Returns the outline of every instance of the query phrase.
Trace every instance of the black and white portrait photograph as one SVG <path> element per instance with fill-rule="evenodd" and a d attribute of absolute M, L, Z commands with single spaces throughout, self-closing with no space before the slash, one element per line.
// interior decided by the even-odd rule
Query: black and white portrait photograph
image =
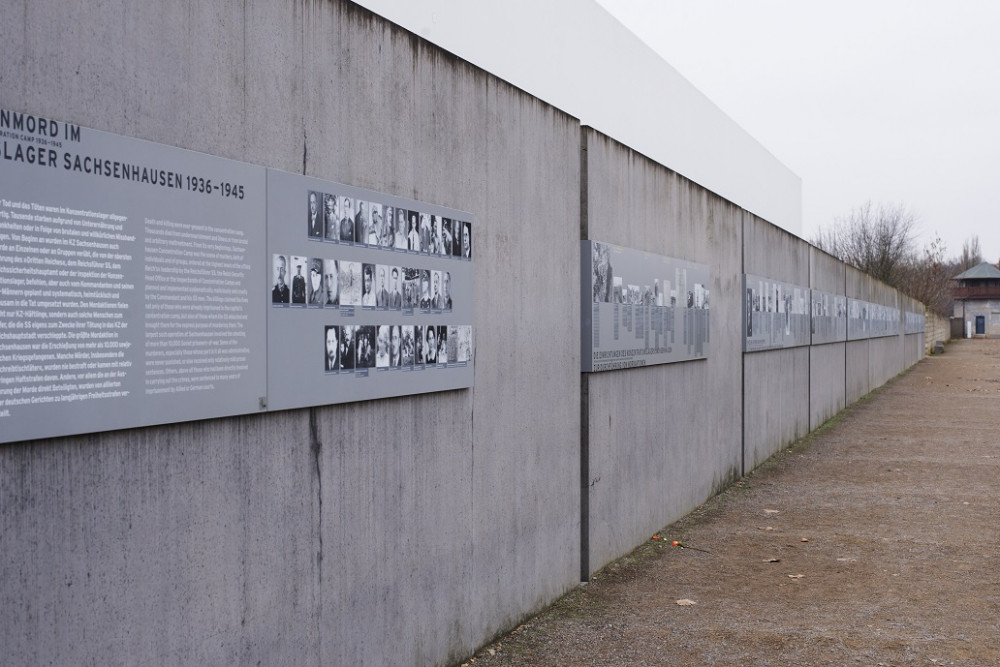
<path fill-rule="evenodd" d="M 344 325 L 340 327 L 341 340 L 340 338 L 340 362 L 342 370 L 352 370 L 355 368 L 356 354 L 355 333 L 357 327 L 353 325 Z"/>
<path fill-rule="evenodd" d="M 439 364 L 446 364 L 448 360 L 447 342 L 448 338 L 448 325 L 441 325 L 437 327 L 438 345 L 437 359 Z"/>
<path fill-rule="evenodd" d="M 457 360 L 460 363 L 471 361 L 471 333 L 472 329 L 470 325 L 462 325 L 458 327 Z"/>
<path fill-rule="evenodd" d="M 362 284 L 362 270 L 360 262 L 340 260 L 340 306 L 361 306 Z"/>
<path fill-rule="evenodd" d="M 471 260 L 472 256 L 472 237 L 471 222 L 462 222 L 461 254 L 463 258 Z"/>
<path fill-rule="evenodd" d="M 376 349 L 376 326 L 372 325 L 358 325 L 356 328 L 356 344 L 357 352 L 355 369 L 374 368 Z"/>
<path fill-rule="evenodd" d="M 430 365 L 437 364 L 437 354 L 438 350 L 437 341 L 437 326 L 428 325 L 424 327 L 425 334 L 424 343 L 424 361 L 425 365 Z"/>
<path fill-rule="evenodd" d="M 323 196 L 324 226 L 325 224 L 324 237 L 325 241 L 339 242 L 340 238 L 340 221 L 337 203 L 338 199 L 336 195 L 326 193 Z"/>
<path fill-rule="evenodd" d="M 377 326 L 376 341 L 375 368 L 388 368 L 390 365 L 390 329 L 389 325 L 381 325 Z"/>
<path fill-rule="evenodd" d="M 391 305 L 390 279 L 391 275 L 391 271 L 394 267 L 383 264 L 376 264 L 375 306 L 381 309 L 388 309 Z"/>
<path fill-rule="evenodd" d="M 396 208 L 393 224 L 394 234 L 394 248 L 397 250 L 408 250 L 408 245 L 407 235 L 408 231 L 407 213 L 406 209 L 400 208 Z"/>
<path fill-rule="evenodd" d="M 402 338 L 401 345 L 401 366 L 412 366 L 414 363 L 415 355 L 414 332 L 414 326 L 410 325 L 405 325 L 401 327 L 401 334 Z"/>
<path fill-rule="evenodd" d="M 309 273 L 307 279 L 307 304 L 315 306 L 322 306 L 325 301 L 325 290 L 323 284 L 323 259 L 314 257 L 309 260 Z"/>
<path fill-rule="evenodd" d="M 274 254 L 272 263 L 273 269 L 273 285 L 271 295 L 271 301 L 275 304 L 286 304 L 290 303 L 290 289 L 286 282 L 288 263 L 285 255 L 278 254 Z"/>
<path fill-rule="evenodd" d="M 453 310 L 451 271 L 442 271 L 442 297 L 441 308 L 444 310 Z"/>
<path fill-rule="evenodd" d="M 612 297 L 613 303 L 621 304 L 625 302 L 625 294 L 623 286 L 623 279 L 619 276 L 613 277 L 612 288 Z"/>
<path fill-rule="evenodd" d="M 421 286 L 420 285 L 420 270 L 416 268 L 406 267 L 402 268 L 403 278 L 403 307 L 407 309 L 419 308 Z"/>
<path fill-rule="evenodd" d="M 592 243 L 592 276 L 593 302 L 612 302 L 613 268 L 610 259 L 610 249 L 607 244 L 596 242 Z"/>
<path fill-rule="evenodd" d="M 431 251 L 431 246 L 433 233 L 432 232 L 431 216 L 427 213 L 419 213 L 420 225 L 420 238 L 421 252 L 428 255 Z"/>
<path fill-rule="evenodd" d="M 316 239 L 322 239 L 324 234 L 324 216 L 322 206 L 322 194 L 315 191 L 309 191 L 308 199 L 307 233 L 309 238 Z"/>
<path fill-rule="evenodd" d="M 442 272 L 438 270 L 431 270 L 431 277 L 430 304 L 431 309 L 440 310 L 443 308 L 443 298 L 441 288 L 441 276 Z"/>
<path fill-rule="evenodd" d="M 391 266 L 389 270 L 389 287 L 388 308 L 394 310 L 400 310 L 403 304 L 402 291 L 402 267 L 395 266 Z"/>
<path fill-rule="evenodd" d="M 364 200 L 358 199 L 355 201 L 354 234 L 354 239 L 356 244 L 361 245 L 366 245 L 368 241 L 369 217 L 368 202 Z"/>
<path fill-rule="evenodd" d="M 421 252 L 421 241 L 418 223 L 419 214 L 415 211 L 407 211 L 407 238 L 408 250 L 416 252 Z"/>
<path fill-rule="evenodd" d="M 453 255 L 453 243 L 452 220 L 449 218 L 443 218 L 442 227 L 442 254 L 448 256 Z"/>
<path fill-rule="evenodd" d="M 402 364 L 402 327 L 399 325 L 391 325 L 389 335 L 389 364 L 390 368 L 399 368 Z"/>
<path fill-rule="evenodd" d="M 361 304 L 364 307 L 375 307 L 375 264 L 367 263 L 362 263 L 362 281 Z"/>
<path fill-rule="evenodd" d="M 334 372 L 340 370 L 340 327 L 335 325 L 329 325 L 325 327 L 324 337 L 325 345 L 324 365 L 327 372 Z"/>
<path fill-rule="evenodd" d="M 354 206 L 352 198 L 348 196 L 342 195 L 338 198 L 339 204 L 340 228 L 340 241 L 349 243 L 354 241 Z"/>
<path fill-rule="evenodd" d="M 437 215 L 431 215 L 431 243 L 430 254 L 439 255 L 443 254 L 443 234 L 442 217 Z"/>
<path fill-rule="evenodd" d="M 383 205 L 377 202 L 369 202 L 369 212 L 367 244 L 372 247 L 382 247 L 381 235 L 383 226 Z"/>
<path fill-rule="evenodd" d="M 447 363 L 456 363 L 458 360 L 458 326 L 454 325 L 449 325 L 447 328 Z"/>
<path fill-rule="evenodd" d="M 300 256 L 291 256 L 292 276 L 291 303 L 305 305 L 307 290 L 306 286 L 308 267 L 308 258 Z"/>
<path fill-rule="evenodd" d="M 425 362 L 424 347 L 424 327 L 419 325 L 414 327 L 414 365 L 423 365 Z"/>
<path fill-rule="evenodd" d="M 432 308 L 432 304 L 431 300 L 430 291 L 431 271 L 423 268 L 420 272 L 420 296 L 419 307 L 423 310 L 428 310 Z"/>
<path fill-rule="evenodd" d="M 323 262 L 323 269 L 325 296 L 324 304 L 326 307 L 339 306 L 339 273 L 340 269 L 338 260 L 332 259 L 325 259 Z"/>
<path fill-rule="evenodd" d="M 382 225 L 380 233 L 380 248 L 388 250 L 393 249 L 395 244 L 395 216 L 393 207 L 386 205 L 383 209 L 383 216 Z"/>

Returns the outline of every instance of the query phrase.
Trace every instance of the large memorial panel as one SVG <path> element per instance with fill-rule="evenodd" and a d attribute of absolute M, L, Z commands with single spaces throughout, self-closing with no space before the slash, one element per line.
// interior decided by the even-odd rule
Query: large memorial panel
<path fill-rule="evenodd" d="M 706 265 L 585 239 L 581 242 L 582 328 L 582 371 L 595 372 L 700 359 L 708 357 L 710 304 L 709 271 Z"/>
<path fill-rule="evenodd" d="M 257 287 L 265 281 L 265 169 L 256 166 L 14 112 L 0 112 L 0 442 L 236 414 L 256 411 L 266 390 L 264 311 L 248 307 Z"/>
<path fill-rule="evenodd" d="M 466 387 L 473 385 L 473 224 L 467 213 L 20 113 L 0 109 L 0 443 Z"/>

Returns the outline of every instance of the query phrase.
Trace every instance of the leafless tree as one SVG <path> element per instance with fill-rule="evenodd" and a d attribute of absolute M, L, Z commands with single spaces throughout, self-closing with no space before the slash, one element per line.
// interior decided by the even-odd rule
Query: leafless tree
<path fill-rule="evenodd" d="M 825 229 L 821 228 L 813 242 L 816 246 L 889 285 L 901 287 L 909 271 L 904 269 L 913 258 L 917 216 L 901 204 L 896 205 L 874 204 L 869 201 L 850 212 L 846 217 L 836 219 L 832 227 Z"/>
<path fill-rule="evenodd" d="M 913 254 L 904 264 L 903 271 L 904 279 L 899 288 L 908 295 L 922 302 L 930 310 L 944 317 L 949 317 L 952 305 L 951 287 L 951 279 L 956 273 L 954 260 L 948 262 L 945 258 L 945 245 L 938 235 L 920 254 Z"/>
<path fill-rule="evenodd" d="M 962 252 L 959 261 L 959 273 L 978 265 L 983 262 L 983 258 L 978 235 L 974 235 L 963 243 Z"/>

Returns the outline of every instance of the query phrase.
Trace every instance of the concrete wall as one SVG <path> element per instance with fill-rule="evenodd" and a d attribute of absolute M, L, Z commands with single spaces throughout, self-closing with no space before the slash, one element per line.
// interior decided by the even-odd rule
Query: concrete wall
<path fill-rule="evenodd" d="M 50 0 L 20 0 L 1 9 L 0 106 L 473 212 L 476 223 L 476 372 L 475 389 L 12 444 L 0 448 L 0 662 L 15 664 L 150 664 L 439 665 L 453 663 L 551 601 L 604 563 L 621 555 L 907 364 L 904 337 L 742 354 L 741 275 L 748 272 L 868 299 L 879 292 L 869 279 L 818 254 L 804 242 L 547 104 L 348 2 L 136 4 L 109 0 L 75 8 Z M 582 236 L 706 264 L 711 272 L 711 347 L 706 360 L 580 376 L 578 242 Z"/>
<path fill-rule="evenodd" d="M 0 106 L 471 211 L 476 219 L 476 387 L 470 390 L 6 446 L 0 449 L 0 582 L 3 661 L 15 664 L 264 664 L 329 665 L 442 664 L 459 659 L 492 635 L 561 594 L 579 581 L 579 387 L 579 121 L 347 2 L 153 4 L 105 2 L 72 9 L 58 2 L 23 1 L 3 7 Z"/>
<path fill-rule="evenodd" d="M 819 426 L 846 406 L 846 342 L 836 342 L 810 346 L 809 393 L 810 412 L 809 421 L 810 430 Z M 842 262 L 817 248 L 810 247 L 810 288 L 842 296 L 845 291 L 846 267 Z"/>
<path fill-rule="evenodd" d="M 740 209 L 668 169 L 590 129 L 584 129 L 586 236 L 592 239 L 709 265 L 711 280 L 711 337 L 709 359 L 630 370 L 596 373 L 586 376 L 589 395 L 588 438 L 583 455 L 588 478 L 584 480 L 589 528 L 584 576 L 626 551 L 665 524 L 664 517 L 680 517 L 740 475 L 741 390 L 733 375 L 741 360 L 740 270 L 741 238 Z"/>
<path fill-rule="evenodd" d="M 744 471 L 751 470 L 787 444 L 808 433 L 810 420 L 809 390 L 810 386 L 810 347 L 798 347 L 745 354 L 743 358 L 744 428 Z M 810 246 L 800 239 L 748 213 L 744 221 L 743 265 L 745 273 L 762 276 L 808 288 L 810 279 Z"/>

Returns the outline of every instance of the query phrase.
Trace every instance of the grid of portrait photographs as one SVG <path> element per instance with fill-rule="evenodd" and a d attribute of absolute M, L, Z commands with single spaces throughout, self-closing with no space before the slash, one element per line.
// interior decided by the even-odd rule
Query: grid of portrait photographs
<path fill-rule="evenodd" d="M 368 370 L 417 370 L 429 368 L 466 365 L 471 360 L 471 341 L 472 327 L 468 325 L 415 325 L 401 324 L 359 325 L 325 325 L 323 342 L 324 356 L 324 370 L 328 373 L 353 373 Z"/>
<path fill-rule="evenodd" d="M 290 254 L 273 254 L 272 261 L 271 305 L 278 307 L 348 308 L 357 306 L 362 309 L 433 313 L 445 313 L 455 310 L 455 279 L 451 271 L 390 264 L 370 263 L 330 257 L 320 257 Z"/>
<path fill-rule="evenodd" d="M 456 293 L 462 293 L 457 277 L 470 274 L 468 270 L 449 271 L 450 263 L 426 262 L 425 258 L 472 261 L 472 227 L 470 222 L 345 195 L 308 190 L 306 239 L 336 246 L 315 245 L 309 252 L 272 254 L 271 305 L 279 308 L 336 309 L 338 315 L 353 318 L 355 309 L 372 315 L 358 319 L 377 321 L 354 324 L 328 322 L 323 325 L 323 370 L 328 374 L 357 374 L 394 370 L 407 371 L 468 365 L 471 359 L 472 326 L 464 324 L 431 324 L 420 318 L 420 323 L 405 323 L 396 316 L 379 316 L 379 311 L 409 315 L 447 315 L 457 310 Z M 368 254 L 359 259 L 355 248 L 365 248 Z M 381 261 L 359 261 L 377 256 Z"/>
<path fill-rule="evenodd" d="M 473 251 L 471 222 L 361 199 L 342 194 L 327 193 L 311 190 L 307 194 L 307 237 L 313 240 L 332 243 L 345 244 L 458 259 L 471 260 Z"/>

